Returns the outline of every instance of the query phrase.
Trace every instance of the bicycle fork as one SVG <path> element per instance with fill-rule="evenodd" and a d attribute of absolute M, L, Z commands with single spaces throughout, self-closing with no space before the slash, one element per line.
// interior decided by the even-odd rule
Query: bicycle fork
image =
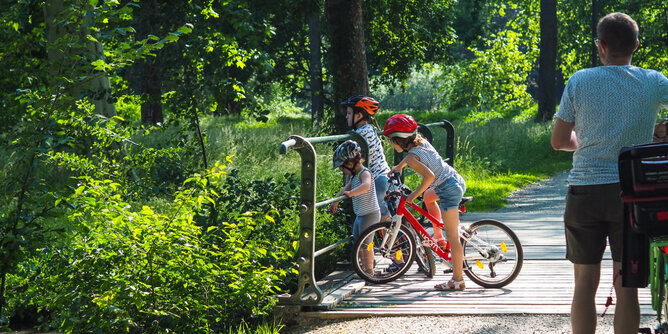
<path fill-rule="evenodd" d="M 389 258 L 393 257 L 392 252 L 392 246 L 395 242 L 398 235 L 403 217 L 403 215 L 397 215 L 392 216 L 392 221 L 390 227 L 390 233 L 386 233 L 383 237 L 382 243 L 380 249 L 381 254 L 385 258 Z M 398 254 L 393 255 L 398 259 L 402 258 L 401 257 L 401 252 L 399 249 Z"/>

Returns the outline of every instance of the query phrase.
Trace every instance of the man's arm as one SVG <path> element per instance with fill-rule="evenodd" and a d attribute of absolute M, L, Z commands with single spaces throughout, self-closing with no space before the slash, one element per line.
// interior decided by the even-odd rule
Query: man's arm
<path fill-rule="evenodd" d="M 551 144 L 554 150 L 575 151 L 578 147 L 577 136 L 573 130 L 575 124 L 567 122 L 556 116 L 556 122 L 553 131 L 551 139 Z"/>

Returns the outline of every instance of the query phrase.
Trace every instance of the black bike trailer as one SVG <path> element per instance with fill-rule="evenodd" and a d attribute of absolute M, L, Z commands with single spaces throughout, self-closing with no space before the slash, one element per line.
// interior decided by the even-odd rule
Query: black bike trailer
<path fill-rule="evenodd" d="M 622 148 L 619 155 L 619 172 L 622 191 L 621 197 L 624 204 L 624 236 L 622 260 L 622 285 L 628 287 L 644 287 L 648 285 L 649 267 L 649 246 L 650 238 L 668 236 L 668 143 L 656 143 Z"/>

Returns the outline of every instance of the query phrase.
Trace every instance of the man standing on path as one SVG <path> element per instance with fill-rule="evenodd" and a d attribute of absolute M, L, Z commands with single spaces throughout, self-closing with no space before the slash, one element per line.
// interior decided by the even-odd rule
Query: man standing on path
<path fill-rule="evenodd" d="M 595 333 L 597 320 L 595 299 L 600 277 L 600 266 L 607 239 L 609 239 L 613 263 L 614 286 L 617 300 L 614 319 L 615 333 L 637 333 L 639 325 L 639 309 L 637 289 L 622 287 L 620 274 L 622 247 L 622 207 L 617 163 L 620 147 L 649 143 L 652 139 L 652 131 L 659 109 L 668 107 L 668 78 L 658 72 L 637 67 L 631 65 L 632 55 L 638 47 L 638 26 L 632 18 L 622 13 L 612 13 L 598 21 L 596 42 L 602 66 L 578 71 L 570 77 L 563 93 L 551 139 L 552 147 L 556 150 L 573 151 L 573 165 L 568 178 L 569 185 L 564 216 L 567 251 L 566 257 L 574 264 L 575 286 L 571 309 L 571 324 L 574 334 Z"/>

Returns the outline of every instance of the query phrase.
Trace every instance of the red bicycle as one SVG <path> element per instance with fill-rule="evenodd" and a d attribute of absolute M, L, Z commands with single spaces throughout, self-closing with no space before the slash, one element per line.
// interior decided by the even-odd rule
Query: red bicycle
<path fill-rule="evenodd" d="M 449 245 L 442 249 L 406 207 L 405 196 L 411 193 L 410 189 L 402 183 L 399 174 L 395 173 L 391 178 L 386 200 L 392 216 L 392 221 L 376 224 L 366 229 L 360 236 L 353 246 L 353 267 L 361 278 L 371 283 L 387 283 L 400 277 L 408 271 L 414 260 L 418 262 L 422 271 L 433 277 L 436 263 L 434 254 L 451 270 Z M 464 251 L 464 272 L 471 281 L 485 288 L 501 288 L 512 282 L 520 272 L 523 262 L 523 251 L 518 236 L 508 227 L 497 220 L 484 219 L 475 222 L 466 227 L 460 225 L 459 233 Z M 430 220 L 435 228 L 441 228 L 443 224 L 418 205 L 408 202 L 409 207 Z M 473 198 L 468 197 L 463 199 L 459 206 Z"/>

